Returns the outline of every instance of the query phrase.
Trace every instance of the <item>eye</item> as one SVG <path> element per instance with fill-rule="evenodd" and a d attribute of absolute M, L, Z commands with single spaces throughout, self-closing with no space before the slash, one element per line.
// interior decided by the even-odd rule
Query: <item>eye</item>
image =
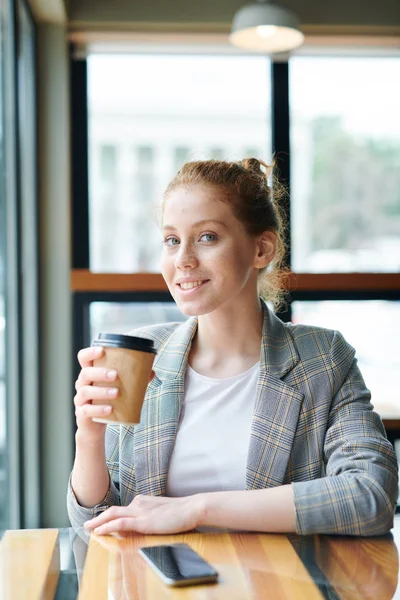
<path fill-rule="evenodd" d="M 200 240 L 202 240 L 208 242 L 213 242 L 217 240 L 217 235 L 213 233 L 205 233 L 200 236 Z"/>
<path fill-rule="evenodd" d="M 163 242 L 164 245 L 169 246 L 175 246 L 179 244 L 179 240 L 177 237 L 173 236 L 168 236 L 170 237 L 165 238 Z"/>

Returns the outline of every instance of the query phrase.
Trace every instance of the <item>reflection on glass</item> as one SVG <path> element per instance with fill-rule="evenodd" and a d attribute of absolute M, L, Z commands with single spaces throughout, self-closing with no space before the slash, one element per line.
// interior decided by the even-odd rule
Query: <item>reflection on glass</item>
<path fill-rule="evenodd" d="M 90 248 L 90 269 L 99 272 L 128 272 L 159 271 L 161 236 L 157 223 L 164 190 L 178 169 L 188 160 L 217 159 L 239 160 L 250 154 L 269 162 L 271 158 L 269 99 L 268 59 L 260 56 L 172 55 L 107 55 L 95 54 L 88 57 Z"/>
<path fill-rule="evenodd" d="M 382 416 L 390 416 L 394 407 L 399 407 L 400 401 L 398 382 L 398 375 L 400 371 L 400 354 L 398 348 L 398 333 L 400 329 L 400 301 L 377 301 L 296 301 L 292 303 L 292 322 L 325 327 L 340 331 L 348 342 L 355 348 L 359 365 L 367 386 L 371 391 L 373 405 Z"/>
<path fill-rule="evenodd" d="M 379 272 L 400 271 L 400 121 L 398 117 L 398 100 L 400 96 L 400 58 L 295 57 L 290 60 L 291 176 L 292 256 L 292 269 L 301 272 Z"/>
<path fill-rule="evenodd" d="M 124 334 L 140 327 L 157 324 L 171 322 L 183 322 L 188 318 L 180 312 L 174 302 L 141 302 L 127 303 L 105 302 L 92 302 L 90 305 L 90 342 L 101 332 L 120 333 Z"/>

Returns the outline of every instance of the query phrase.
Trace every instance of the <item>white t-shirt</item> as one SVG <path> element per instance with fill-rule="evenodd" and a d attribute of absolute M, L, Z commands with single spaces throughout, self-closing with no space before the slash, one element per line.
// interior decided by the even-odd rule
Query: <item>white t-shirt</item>
<path fill-rule="evenodd" d="M 185 381 L 185 394 L 176 439 L 171 458 L 167 480 L 167 497 L 180 497 L 202 492 L 237 490 L 245 490 L 246 468 L 252 418 L 257 390 L 257 382 L 260 362 L 245 372 L 229 378 L 215 379 L 198 374 L 188 364 Z"/>

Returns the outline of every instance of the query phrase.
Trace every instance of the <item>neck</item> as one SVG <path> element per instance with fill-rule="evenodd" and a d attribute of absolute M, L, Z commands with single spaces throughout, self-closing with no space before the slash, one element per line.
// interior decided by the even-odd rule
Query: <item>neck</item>
<path fill-rule="evenodd" d="M 262 335 L 263 320 L 262 307 L 259 299 L 256 295 L 252 301 L 247 300 L 245 305 L 236 304 L 236 306 L 224 307 L 205 315 L 201 315 L 198 319 L 198 329 L 195 341 L 195 351 L 200 354 L 207 354 L 210 358 L 226 360 L 227 357 L 257 357 L 260 353 L 260 346 Z"/>

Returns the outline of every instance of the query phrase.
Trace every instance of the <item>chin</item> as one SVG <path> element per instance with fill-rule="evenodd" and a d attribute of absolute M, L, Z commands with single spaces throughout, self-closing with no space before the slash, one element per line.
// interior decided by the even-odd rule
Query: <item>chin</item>
<path fill-rule="evenodd" d="M 181 312 L 185 315 L 189 317 L 194 316 L 199 316 L 203 315 L 208 314 L 214 311 L 219 306 L 214 303 L 199 303 L 192 303 L 178 302 L 175 300 L 178 307 Z"/>
<path fill-rule="evenodd" d="M 193 307 L 177 303 L 177 305 L 180 311 L 185 315 L 189 317 L 196 316 L 200 316 L 198 315 L 204 314 L 209 311 L 202 312 L 202 310 L 194 306 Z"/>

